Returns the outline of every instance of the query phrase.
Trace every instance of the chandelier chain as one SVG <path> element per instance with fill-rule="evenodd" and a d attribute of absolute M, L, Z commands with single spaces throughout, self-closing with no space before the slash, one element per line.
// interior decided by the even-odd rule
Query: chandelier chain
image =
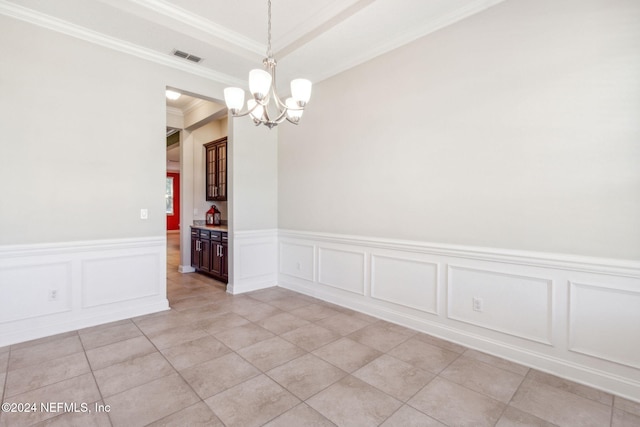
<path fill-rule="evenodd" d="M 272 58 L 271 37 L 271 0 L 268 0 L 268 43 L 267 56 L 268 58 Z"/>

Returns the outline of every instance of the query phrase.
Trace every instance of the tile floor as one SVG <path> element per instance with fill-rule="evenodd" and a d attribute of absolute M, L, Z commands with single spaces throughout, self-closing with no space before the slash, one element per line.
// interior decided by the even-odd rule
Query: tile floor
<path fill-rule="evenodd" d="M 640 426 L 640 404 L 571 382 L 287 290 L 273 288 L 238 296 L 227 295 L 222 284 L 199 274 L 178 274 L 177 235 L 168 235 L 168 292 L 172 310 L 0 348 L 0 400 L 6 403 L 37 403 L 37 411 L 28 413 L 0 413 L 0 426 L 222 426 L 401 426 Z M 39 404 L 48 402 L 75 403 L 80 413 L 53 406 L 57 411 L 42 412 Z M 108 404 L 110 412 L 98 410 Z M 83 402 L 91 412 L 83 412 Z"/>

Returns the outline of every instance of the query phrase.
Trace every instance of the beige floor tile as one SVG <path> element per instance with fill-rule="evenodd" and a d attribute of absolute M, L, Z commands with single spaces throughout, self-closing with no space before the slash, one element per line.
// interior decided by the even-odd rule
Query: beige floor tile
<path fill-rule="evenodd" d="M 27 341 L 11 345 L 10 347 L 12 351 L 25 348 L 43 344 L 48 343 L 59 341 L 65 338 L 76 336 L 78 336 L 78 331 L 71 331 L 63 333 L 32 340 Z"/>
<path fill-rule="evenodd" d="M 86 351 L 86 355 L 93 370 L 97 370 L 119 363 L 152 353 L 156 351 L 155 346 L 143 335 L 138 337 L 129 339 L 100 347 Z"/>
<path fill-rule="evenodd" d="M 187 323 L 187 324 L 191 324 L 197 322 L 215 318 L 222 316 L 230 312 L 227 308 L 222 308 L 217 304 L 213 303 L 211 304 L 205 305 L 182 311 L 180 313 Z"/>
<path fill-rule="evenodd" d="M 5 381 L 6 377 L 6 373 L 0 373 L 0 403 L 2 402 L 4 397 Z"/>
<path fill-rule="evenodd" d="M 350 334 L 371 324 L 354 316 L 341 313 L 337 314 L 323 319 L 316 322 L 316 324 L 338 333 L 341 335 L 345 336 Z"/>
<path fill-rule="evenodd" d="M 242 314 L 243 317 L 253 322 L 257 322 L 261 320 L 266 318 L 271 317 L 284 312 L 276 307 L 265 303 L 263 303 L 254 307 Z"/>
<path fill-rule="evenodd" d="M 311 354 L 307 354 L 299 358 L 295 359 L 265 373 L 289 391 L 302 400 L 306 399 L 344 377 L 347 373 L 338 368 Z"/>
<path fill-rule="evenodd" d="M 634 402 L 630 400 L 622 398 L 618 396 L 615 396 L 614 405 L 617 408 L 635 415 L 640 416 L 640 402 Z"/>
<path fill-rule="evenodd" d="M 183 377 L 201 398 L 205 399 L 215 394 L 234 386 L 260 374 L 259 370 L 233 352 L 215 359 L 190 367 L 180 372 Z"/>
<path fill-rule="evenodd" d="M 127 322 L 110 327 L 89 332 L 80 332 L 79 334 L 85 350 L 91 349 L 136 337 L 143 335 L 138 327 L 132 322 Z"/>
<path fill-rule="evenodd" d="M 11 349 L 8 367 L 9 370 L 17 369 L 40 364 L 49 360 L 65 356 L 84 351 L 78 334 L 74 333 L 55 340 L 49 340 L 41 343 L 26 347 L 22 347 L 15 350 Z"/>
<path fill-rule="evenodd" d="M 388 355 L 383 355 L 351 374 L 401 401 L 405 402 L 432 380 L 434 375 L 414 366 L 402 361 Z"/>
<path fill-rule="evenodd" d="M 313 322 L 341 313 L 323 304 L 319 303 L 313 303 L 296 309 L 289 312 L 294 315 L 309 321 Z"/>
<path fill-rule="evenodd" d="M 414 336 L 414 338 L 426 343 L 457 353 L 463 353 L 468 349 L 464 346 L 441 339 L 434 336 L 423 333 L 419 333 Z"/>
<path fill-rule="evenodd" d="M 411 399 L 407 404 L 447 425 L 459 425 L 479 427 L 484 426 L 494 426 L 502 413 L 505 405 L 493 399 L 444 379 L 437 377 Z"/>
<path fill-rule="evenodd" d="M 46 386 L 63 380 L 75 377 L 90 372 L 90 368 L 84 353 L 76 353 L 71 355 L 45 361 L 37 365 L 11 371 L 7 374 L 5 394 L 8 397 Z"/>
<path fill-rule="evenodd" d="M 613 396 L 608 393 L 564 379 L 532 369 L 530 369 L 527 375 L 527 378 L 545 384 L 573 393 L 586 398 L 597 401 L 603 404 L 611 406 L 613 403 Z"/>
<path fill-rule="evenodd" d="M 388 354 L 422 369 L 436 374 L 440 372 L 456 359 L 461 356 L 460 354 L 423 342 L 412 337 L 391 350 Z"/>
<path fill-rule="evenodd" d="M 487 364 L 492 365 L 498 368 L 512 372 L 523 376 L 527 374 L 529 370 L 529 368 L 525 366 L 500 358 L 484 353 L 474 350 L 470 349 L 464 352 L 464 356 L 473 358 Z"/>
<path fill-rule="evenodd" d="M 212 397 L 204 401 L 222 421 L 228 427 L 257 427 L 277 417 L 300 403 L 297 398 L 265 375 L 260 375 Z"/>
<path fill-rule="evenodd" d="M 612 420 L 611 427 L 636 427 L 640 426 L 640 416 L 614 408 Z"/>
<path fill-rule="evenodd" d="M 108 414 L 104 409 L 104 403 L 101 401 L 87 403 L 88 412 L 82 412 L 82 410 L 76 412 L 66 412 L 37 424 L 37 427 L 111 427 L 111 423 Z M 102 409 L 99 412 L 98 408 Z"/>
<path fill-rule="evenodd" d="M 246 295 L 250 296 L 250 297 L 259 301 L 266 302 L 273 300 L 288 297 L 298 294 L 283 288 L 276 287 L 272 287 L 268 288 L 251 292 Z"/>
<path fill-rule="evenodd" d="M 238 350 L 238 354 L 240 355 L 262 371 L 266 371 L 272 369 L 300 356 L 304 355 L 306 351 L 279 337 L 274 337 Z"/>
<path fill-rule="evenodd" d="M 88 334 L 100 331 L 111 328 L 115 326 L 130 324 L 132 323 L 132 319 L 125 319 L 116 321 L 89 327 L 78 330 L 78 334 Z"/>
<path fill-rule="evenodd" d="M 600 427 L 609 424 L 611 416 L 611 407 L 554 387 L 528 379 L 525 380 L 512 399 L 511 405 L 515 407 L 552 423 L 562 426 Z"/>
<path fill-rule="evenodd" d="M 347 376 L 309 399 L 306 403 L 338 426 L 346 427 L 355 426 L 372 426 L 379 425 L 398 409 L 402 406 L 401 402 L 387 395 L 376 388 L 352 376 Z"/>
<path fill-rule="evenodd" d="M 335 427 L 335 425 L 316 411 L 302 402 L 301 404 L 286 412 L 263 426 L 266 427 L 290 427 L 294 426 L 317 427 Z"/>
<path fill-rule="evenodd" d="M 508 403 L 524 379 L 523 376 L 510 372 L 465 356 L 461 356 L 453 362 L 439 374 L 440 376 L 446 378 L 451 381 L 475 391 L 480 392 L 492 398 L 504 403 Z"/>
<path fill-rule="evenodd" d="M 555 424 L 550 423 L 532 415 L 508 405 L 495 427 L 555 427 Z"/>
<path fill-rule="evenodd" d="M 29 426 L 61 414 L 56 412 L 40 410 L 40 403 L 55 402 L 83 403 L 88 403 L 98 401 L 101 397 L 91 372 L 83 375 L 62 381 L 5 399 L 6 402 L 24 403 L 29 402 L 35 402 L 38 406 L 37 411 L 26 413 L 2 413 L 0 417 L 0 427 L 12 427 Z"/>
<path fill-rule="evenodd" d="M 184 380 L 177 373 L 136 387 L 104 399 L 106 404 L 112 406 L 109 415 L 114 427 L 133 427 L 144 426 L 193 405 L 199 401 L 198 397 Z"/>
<path fill-rule="evenodd" d="M 327 329 L 314 324 L 310 324 L 281 335 L 285 339 L 302 348 L 308 351 L 312 351 L 320 347 L 336 340 L 341 337 L 340 335 Z"/>
<path fill-rule="evenodd" d="M 227 346 L 233 350 L 238 350 L 264 340 L 274 337 L 273 333 L 253 323 L 248 324 L 229 329 L 215 334 L 215 337 Z"/>
<path fill-rule="evenodd" d="M 370 347 L 364 345 L 345 337 L 328 344 L 313 351 L 313 354 L 325 360 L 343 370 L 350 373 L 360 368 L 380 356 L 382 353 Z"/>
<path fill-rule="evenodd" d="M 181 370 L 222 356 L 232 351 L 228 347 L 215 338 L 208 335 L 204 337 L 161 350 L 163 354 L 176 370 Z"/>
<path fill-rule="evenodd" d="M 0 373 L 3 373 L 7 371 L 9 358 L 9 351 L 7 350 L 8 351 L 4 353 L 0 353 Z"/>
<path fill-rule="evenodd" d="M 382 352 L 386 352 L 407 340 L 414 333 L 408 333 L 398 329 L 390 328 L 386 322 L 376 322 L 349 335 L 349 338 L 360 343 L 376 349 Z"/>
<path fill-rule="evenodd" d="M 171 303 L 171 309 L 179 311 L 187 310 L 192 308 L 204 306 L 210 304 L 210 300 L 206 296 L 200 295 L 196 295 L 194 296 L 188 297 L 175 301 Z"/>
<path fill-rule="evenodd" d="M 159 420 L 148 425 L 148 427 L 195 427 L 199 426 L 204 427 L 224 427 L 223 423 L 218 418 L 205 403 L 201 401 L 195 404 Z"/>
<path fill-rule="evenodd" d="M 446 427 L 445 425 L 415 409 L 407 405 L 404 405 L 384 422 L 380 427 Z"/>
<path fill-rule="evenodd" d="M 144 334 L 148 335 L 153 334 L 157 334 L 162 331 L 167 330 L 181 326 L 184 326 L 192 322 L 191 320 L 175 310 L 171 310 L 149 315 L 134 319 L 134 321 Z"/>
<path fill-rule="evenodd" d="M 310 322 L 286 312 L 281 312 L 273 316 L 262 319 L 255 323 L 277 335 L 279 335 L 309 324 Z"/>
<path fill-rule="evenodd" d="M 289 312 L 306 306 L 313 303 L 313 299 L 299 294 L 294 294 L 294 295 L 276 299 L 269 301 L 269 304 L 278 308 L 284 311 Z"/>
<path fill-rule="evenodd" d="M 93 372 L 97 383 L 103 396 L 110 396 L 176 372 L 160 353 L 156 352 L 150 354 L 115 364 Z"/>
<path fill-rule="evenodd" d="M 232 300 L 226 301 L 231 311 L 241 316 L 248 314 L 253 313 L 254 309 L 257 309 L 265 304 L 249 297 L 239 297 Z"/>
<path fill-rule="evenodd" d="M 196 325 L 205 331 L 209 334 L 214 335 L 216 334 L 232 328 L 248 324 L 250 322 L 243 317 L 237 314 L 229 312 L 223 316 L 218 317 L 201 322 Z"/>
<path fill-rule="evenodd" d="M 207 333 L 203 330 L 191 327 L 191 326 L 186 325 L 184 326 L 180 326 L 164 330 L 154 333 L 147 334 L 147 336 L 156 347 L 161 350 L 191 341 L 207 336 Z"/>

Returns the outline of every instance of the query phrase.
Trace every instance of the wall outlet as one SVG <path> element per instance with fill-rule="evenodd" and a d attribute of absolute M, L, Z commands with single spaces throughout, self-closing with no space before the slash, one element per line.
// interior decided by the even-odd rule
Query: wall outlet
<path fill-rule="evenodd" d="M 296 265 L 297 270 L 301 270 L 301 263 L 299 262 L 297 262 Z"/>
<path fill-rule="evenodd" d="M 140 218 L 144 220 L 148 219 L 148 209 L 144 209 L 144 208 L 140 210 Z"/>
<path fill-rule="evenodd" d="M 473 310 L 475 311 L 482 312 L 483 310 L 483 298 L 473 297 L 472 301 L 473 305 Z"/>
<path fill-rule="evenodd" d="M 58 297 L 58 291 L 55 289 L 51 289 L 50 291 L 49 289 L 48 300 L 51 301 L 57 301 Z"/>

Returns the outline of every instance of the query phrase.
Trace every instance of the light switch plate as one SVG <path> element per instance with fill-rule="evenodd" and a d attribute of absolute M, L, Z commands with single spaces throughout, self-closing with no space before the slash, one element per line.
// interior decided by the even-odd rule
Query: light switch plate
<path fill-rule="evenodd" d="M 140 218 L 144 220 L 148 219 L 148 209 L 144 209 L 144 208 L 140 210 Z"/>

